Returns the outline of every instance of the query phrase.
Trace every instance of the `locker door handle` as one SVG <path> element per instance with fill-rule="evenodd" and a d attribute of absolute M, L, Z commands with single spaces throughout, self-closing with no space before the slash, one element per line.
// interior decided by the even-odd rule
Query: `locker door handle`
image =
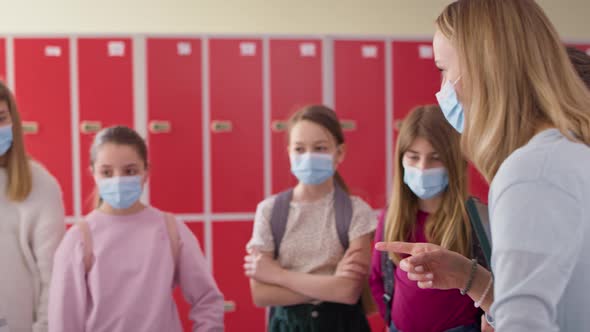
<path fill-rule="evenodd" d="M 31 134 L 37 134 L 39 129 L 39 127 L 38 122 L 30 121 L 23 121 L 22 124 L 23 133 L 28 135 Z"/>
<path fill-rule="evenodd" d="M 233 129 L 233 125 L 231 121 L 222 121 L 216 120 L 211 122 L 211 128 L 212 132 L 217 133 L 222 133 L 231 132 Z"/>
<path fill-rule="evenodd" d="M 171 132 L 171 125 L 169 121 L 155 120 L 149 122 L 149 129 L 152 134 L 156 134 L 169 133 Z"/>
<path fill-rule="evenodd" d="M 227 312 L 235 312 L 236 310 L 236 303 L 233 301 L 224 301 L 224 311 Z"/>
<path fill-rule="evenodd" d="M 82 121 L 80 125 L 80 131 L 85 134 L 92 134 L 96 133 L 102 129 L 102 123 L 99 121 Z"/>
<path fill-rule="evenodd" d="M 394 131 L 399 132 L 403 123 L 403 120 L 396 120 L 394 123 Z"/>
<path fill-rule="evenodd" d="M 342 119 L 341 124 L 343 131 L 355 131 L 357 128 L 357 124 L 355 120 L 343 120 Z"/>
<path fill-rule="evenodd" d="M 271 127 L 274 132 L 282 132 L 286 130 L 287 126 L 287 122 L 285 121 L 280 120 L 276 120 L 272 122 Z"/>

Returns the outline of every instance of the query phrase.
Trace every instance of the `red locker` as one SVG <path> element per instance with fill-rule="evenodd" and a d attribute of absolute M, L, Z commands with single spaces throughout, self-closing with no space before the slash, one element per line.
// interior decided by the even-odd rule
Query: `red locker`
<path fill-rule="evenodd" d="M 279 192 L 297 184 L 296 178 L 291 175 L 289 157 L 287 151 L 286 121 L 298 108 L 310 104 L 322 103 L 322 45 L 320 40 L 270 40 L 270 71 L 272 146 L 272 192 Z"/>
<path fill-rule="evenodd" d="M 202 135 L 202 111 L 201 42 L 197 39 L 176 39 L 154 38 L 147 41 L 148 116 L 149 142 L 151 157 L 150 191 L 151 203 L 164 210 L 180 213 L 199 213 L 203 212 Z M 170 197 L 169 191 L 170 185 L 174 186 L 175 197 Z"/>
<path fill-rule="evenodd" d="M 189 318 L 190 306 L 184 298 L 180 288 L 176 288 L 174 292 L 174 296 L 176 300 L 177 305 L 179 314 L 183 325 L 184 331 L 188 332 L 192 331 L 192 322 Z M 203 222 L 190 221 L 185 223 L 193 233 L 199 242 L 202 251 L 204 252 L 205 248 L 204 230 L 204 226 Z"/>
<path fill-rule="evenodd" d="M 19 38 L 14 40 L 15 92 L 24 127 L 26 148 L 29 154 L 35 159 L 43 164 L 59 181 L 64 196 L 66 215 L 73 215 L 72 139 L 71 126 L 70 69 L 69 40 L 65 38 L 53 39 L 37 39 Z"/>
<path fill-rule="evenodd" d="M 483 202 L 487 204 L 488 200 L 489 185 L 485 179 L 478 171 L 473 164 L 469 163 L 468 173 L 469 175 L 469 191 L 471 195 L 478 198 Z"/>
<path fill-rule="evenodd" d="M 0 81 L 5 82 L 6 82 L 6 43 L 5 39 L 1 38 L 0 39 Z"/>
<path fill-rule="evenodd" d="M 431 42 L 419 42 L 397 41 L 392 43 L 393 95 L 393 109 L 394 119 L 398 120 L 402 119 L 416 106 L 427 104 L 436 104 L 437 102 L 435 95 L 440 89 L 441 83 L 441 75 L 434 62 L 434 57 Z"/>
<path fill-rule="evenodd" d="M 213 269 L 216 280 L 224 296 L 226 301 L 230 301 L 235 303 L 235 312 L 226 312 L 225 321 L 226 331 L 230 332 L 237 331 L 264 331 L 265 323 L 265 310 L 254 306 L 250 293 L 249 280 L 244 274 L 243 265 L 246 252 L 245 248 L 247 243 L 250 239 L 252 232 L 252 222 L 239 221 L 235 222 L 227 221 L 213 222 Z"/>
<path fill-rule="evenodd" d="M 590 55 L 590 44 L 569 44 L 569 46 L 572 46 L 577 48 L 585 52 L 589 55 Z"/>
<path fill-rule="evenodd" d="M 262 42 L 258 40 L 213 39 L 209 41 L 211 125 L 212 207 L 214 212 L 241 212 L 254 211 L 257 205 L 263 198 L 263 167 L 262 92 Z"/>
<path fill-rule="evenodd" d="M 360 196 L 376 209 L 385 206 L 386 174 L 385 165 L 386 161 L 385 130 L 385 44 L 381 41 L 352 41 L 336 40 L 334 44 L 334 83 L 335 109 L 343 125 L 345 132 L 345 139 L 348 147 L 347 158 L 341 166 L 340 170 L 352 193 Z"/>
<path fill-rule="evenodd" d="M 133 128 L 133 85 L 132 62 L 132 47 L 130 38 L 80 38 L 78 43 L 79 101 L 81 175 L 82 173 L 82 201 L 84 214 L 88 212 L 93 208 L 93 194 L 95 185 L 90 172 L 89 151 L 95 134 L 102 128 L 114 125 L 125 125 Z"/>

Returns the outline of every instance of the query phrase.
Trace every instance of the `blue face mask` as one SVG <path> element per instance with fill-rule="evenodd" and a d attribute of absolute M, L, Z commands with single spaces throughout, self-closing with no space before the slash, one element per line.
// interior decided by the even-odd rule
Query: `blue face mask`
<path fill-rule="evenodd" d="M 317 153 L 307 153 L 303 154 L 290 154 L 291 166 L 291 170 L 294 176 L 296 176 L 301 183 L 308 185 L 317 185 L 323 183 L 332 177 L 335 173 L 333 160 L 333 156 L 329 154 Z"/>
<path fill-rule="evenodd" d="M 445 117 L 450 124 L 460 133 L 462 133 L 464 128 L 464 111 L 462 106 L 458 99 L 456 92 L 454 87 L 460 78 L 458 78 L 453 84 L 448 79 L 445 83 L 441 89 L 436 95 L 439 105 Z"/>
<path fill-rule="evenodd" d="M 448 175 L 445 168 L 434 168 L 425 170 L 421 170 L 417 168 L 404 165 L 404 182 L 412 191 L 415 195 L 421 199 L 430 199 L 442 193 L 448 187 Z"/>
<path fill-rule="evenodd" d="M 142 180 L 140 176 L 127 176 L 123 177 L 116 177 L 101 179 L 97 181 L 100 197 L 114 209 L 126 209 L 130 207 L 139 200 L 142 193 Z"/>
<path fill-rule="evenodd" d="M 9 150 L 12 145 L 13 139 L 13 134 L 12 125 L 8 125 L 6 126 L 0 127 L 0 156 L 4 155 Z"/>

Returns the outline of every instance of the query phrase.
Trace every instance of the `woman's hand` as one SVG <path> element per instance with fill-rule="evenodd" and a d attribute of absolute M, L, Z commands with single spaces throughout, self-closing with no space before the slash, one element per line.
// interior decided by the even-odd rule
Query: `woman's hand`
<path fill-rule="evenodd" d="M 399 265 L 402 270 L 408 272 L 408 279 L 417 281 L 420 288 L 448 289 L 460 289 L 464 288 L 470 276 L 472 263 L 469 259 L 457 253 L 429 243 L 381 242 L 374 245 L 377 250 L 400 254 L 406 254 L 411 256 L 402 260 Z"/>
<path fill-rule="evenodd" d="M 271 284 L 278 284 L 283 272 L 282 268 L 276 260 L 271 257 L 269 253 L 262 253 L 257 250 L 253 250 L 244 257 L 244 265 L 245 275 L 260 282 Z"/>
<path fill-rule="evenodd" d="M 362 280 L 368 276 L 369 272 L 369 266 L 364 261 L 364 257 L 362 248 L 351 248 L 346 251 L 344 256 L 338 264 L 334 275 L 338 277 L 342 277 L 357 280 Z"/>

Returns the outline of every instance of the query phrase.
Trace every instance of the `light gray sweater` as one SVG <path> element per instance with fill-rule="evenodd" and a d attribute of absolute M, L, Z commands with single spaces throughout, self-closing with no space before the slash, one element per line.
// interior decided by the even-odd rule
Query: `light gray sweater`
<path fill-rule="evenodd" d="M 571 142 L 556 129 L 549 129 L 538 134 L 527 144 L 513 153 L 502 165 L 491 185 L 490 198 L 490 212 L 493 243 L 492 266 L 495 277 L 495 301 L 491 311 L 497 331 L 588 331 L 590 327 L 590 213 L 590 148 L 584 144 Z"/>
<path fill-rule="evenodd" d="M 6 197 L 7 176 L 5 168 L 0 168 L 0 320 L 5 320 L 8 324 L 10 332 L 47 332 L 47 313 L 48 289 L 50 282 L 54 253 L 65 232 L 64 213 L 61 190 L 56 180 L 39 163 L 31 162 L 33 181 L 33 190 L 24 202 L 13 202 Z"/>

